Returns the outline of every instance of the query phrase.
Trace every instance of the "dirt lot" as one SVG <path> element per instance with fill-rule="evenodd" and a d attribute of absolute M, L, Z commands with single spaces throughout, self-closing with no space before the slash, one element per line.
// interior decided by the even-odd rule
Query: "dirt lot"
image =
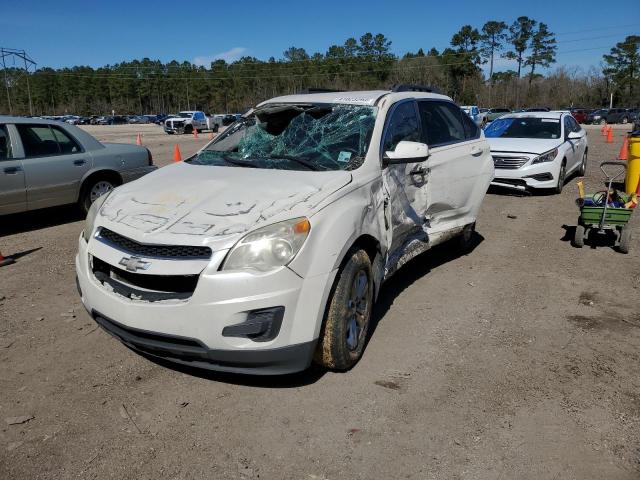
<path fill-rule="evenodd" d="M 81 307 L 74 283 L 74 259 L 77 237 L 84 225 L 73 209 L 61 209 L 0 219 L 0 247 L 3 254 L 18 254 L 17 263 L 0 270 L 0 478 L 106 478 L 129 479 L 163 478 L 362 479 L 639 479 L 640 470 L 640 230 L 629 255 L 622 255 L 607 247 L 574 249 L 566 239 L 576 221 L 574 178 L 560 196 L 521 197 L 497 192 L 487 195 L 478 223 L 478 246 L 467 256 L 457 257 L 449 247 L 438 248 L 412 261 L 384 286 L 375 313 L 377 325 L 362 361 L 348 374 L 313 370 L 286 378 L 253 378 L 170 369 L 138 356 L 100 330 Z M 88 127 L 101 140 L 134 142 L 138 130 L 160 166 L 169 162 L 174 141 L 186 156 L 208 140 L 164 135 L 158 127 Z M 599 188 L 601 175 L 596 163 L 614 157 L 622 142 L 623 128 L 615 128 L 615 144 L 605 145 L 596 128 L 591 126 L 587 186 Z"/>

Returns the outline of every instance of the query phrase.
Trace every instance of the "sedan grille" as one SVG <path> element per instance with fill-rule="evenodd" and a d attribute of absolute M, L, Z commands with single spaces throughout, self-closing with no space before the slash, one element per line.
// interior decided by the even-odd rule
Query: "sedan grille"
<path fill-rule="evenodd" d="M 494 163 L 494 167 L 498 169 L 518 169 L 525 165 L 530 159 L 526 157 L 509 157 L 493 156 Z"/>
<path fill-rule="evenodd" d="M 209 247 L 201 246 L 166 245 L 148 244 L 142 244 L 118 234 L 106 228 L 101 228 L 98 238 L 105 243 L 109 244 L 129 253 L 144 257 L 165 258 L 202 259 L 210 259 L 212 252 Z"/>

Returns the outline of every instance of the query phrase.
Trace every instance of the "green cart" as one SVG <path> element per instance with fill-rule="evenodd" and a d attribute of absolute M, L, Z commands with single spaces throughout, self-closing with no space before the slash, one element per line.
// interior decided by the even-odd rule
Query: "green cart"
<path fill-rule="evenodd" d="M 631 228 L 629 221 L 634 209 L 611 205 L 611 188 L 614 181 L 624 175 L 627 167 L 626 162 L 618 161 L 606 161 L 601 163 L 600 167 L 606 178 L 608 189 L 587 196 L 583 199 L 578 199 L 578 205 L 580 209 L 580 215 L 572 243 L 576 247 L 581 248 L 591 232 L 595 230 L 599 233 L 614 232 L 616 236 L 615 245 L 620 253 L 628 253 L 631 240 Z M 630 197 L 623 193 L 616 192 L 617 200 L 616 205 L 622 205 L 629 201 Z M 621 167 L 615 175 L 609 175 L 605 169 L 607 165 Z"/>

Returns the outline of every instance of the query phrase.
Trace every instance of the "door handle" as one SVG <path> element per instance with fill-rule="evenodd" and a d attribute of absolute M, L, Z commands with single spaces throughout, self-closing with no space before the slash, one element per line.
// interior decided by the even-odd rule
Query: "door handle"
<path fill-rule="evenodd" d="M 476 147 L 472 147 L 471 151 L 471 155 L 476 157 L 482 155 L 484 151 L 483 150 L 483 149 Z"/>
<path fill-rule="evenodd" d="M 8 167 L 4 168 L 4 174 L 14 175 L 22 171 L 22 168 L 20 167 Z"/>
<path fill-rule="evenodd" d="M 78 160 L 74 160 L 73 163 L 76 166 L 81 166 L 86 164 L 86 160 L 82 159 Z"/>
<path fill-rule="evenodd" d="M 420 165 L 409 172 L 409 175 L 421 175 L 423 176 L 429 173 L 429 169 L 426 169 L 424 168 Z"/>

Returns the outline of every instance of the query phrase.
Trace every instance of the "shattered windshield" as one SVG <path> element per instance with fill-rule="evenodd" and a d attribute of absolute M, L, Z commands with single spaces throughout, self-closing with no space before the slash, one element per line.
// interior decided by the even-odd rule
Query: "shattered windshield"
<path fill-rule="evenodd" d="M 188 161 L 200 165 L 252 167 L 257 168 L 297 170 L 352 170 L 358 168 L 364 160 L 375 123 L 377 108 L 368 106 L 333 104 L 269 104 L 258 109 L 249 116 L 234 123 L 211 144 Z"/>

